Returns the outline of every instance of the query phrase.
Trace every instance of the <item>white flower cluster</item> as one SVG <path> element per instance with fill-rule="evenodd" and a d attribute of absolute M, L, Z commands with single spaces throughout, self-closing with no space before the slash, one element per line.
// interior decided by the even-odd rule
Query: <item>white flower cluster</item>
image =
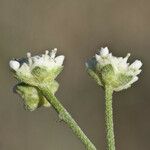
<path fill-rule="evenodd" d="M 53 95 L 55 94 L 55 93 L 58 89 L 59 85 L 55 79 L 60 72 L 62 71 L 63 67 L 64 56 L 62 55 L 55 57 L 57 50 L 55 47 L 50 53 L 47 49 L 45 52 L 46 53 L 41 56 L 35 56 L 31 57 L 31 53 L 27 53 L 27 58 L 24 59 L 12 60 L 8 63 L 15 76 L 19 81 L 15 87 L 15 91 L 22 97 L 24 102 L 25 108 L 31 111 L 35 110 L 37 108 L 42 106 L 49 107 L 50 103 L 45 99 L 37 87 L 42 86 L 47 86 L 50 90 Z"/>
<path fill-rule="evenodd" d="M 139 60 L 135 60 L 135 62 L 133 62 L 130 66 L 128 62 L 127 64 L 127 61 L 130 55 L 129 52 L 125 58 L 121 57 L 116 57 L 111 54 L 113 53 L 109 53 L 109 51 L 107 47 L 104 48 L 101 48 L 100 52 L 98 53 L 100 54 L 96 54 L 95 57 L 96 61 L 95 65 L 96 65 L 100 66 L 98 67 L 99 71 L 100 72 L 102 68 L 108 65 L 111 65 L 113 69 L 115 77 L 116 78 L 120 75 L 121 75 L 132 77 L 130 81 L 125 83 L 124 85 L 119 86 L 114 89 L 115 91 L 119 91 L 123 89 L 125 89 L 131 86 L 131 84 L 137 81 L 138 79 L 137 75 L 140 74 L 141 70 L 142 62 Z M 87 63 L 87 67 L 89 66 Z M 95 68 L 97 67 L 95 66 L 94 66 Z"/>
<path fill-rule="evenodd" d="M 61 67 L 63 63 L 64 59 L 64 56 L 62 55 L 55 57 L 57 50 L 56 48 L 52 50 L 50 54 L 48 50 L 47 50 L 44 52 L 46 53 L 41 56 L 35 56 L 31 57 L 31 53 L 27 53 L 27 61 L 26 61 L 22 63 L 18 62 L 20 61 L 15 60 L 11 60 L 9 63 L 10 68 L 17 72 L 23 73 L 27 75 L 29 75 L 35 67 L 42 67 L 48 69 L 46 70 L 50 70 L 56 67 Z"/>

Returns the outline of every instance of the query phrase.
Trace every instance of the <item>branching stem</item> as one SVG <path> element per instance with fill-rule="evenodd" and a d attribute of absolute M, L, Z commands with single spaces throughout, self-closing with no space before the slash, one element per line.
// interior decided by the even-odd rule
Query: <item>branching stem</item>
<path fill-rule="evenodd" d="M 46 86 L 39 86 L 41 87 L 37 87 L 41 90 L 42 93 L 45 97 L 50 103 L 54 108 L 59 115 L 60 119 L 64 121 L 72 130 L 75 135 L 80 139 L 85 146 L 87 150 L 96 150 L 96 147 L 94 145 L 83 132 L 81 129 L 72 117 L 62 105 L 57 99 L 50 91 L 50 89 Z"/>

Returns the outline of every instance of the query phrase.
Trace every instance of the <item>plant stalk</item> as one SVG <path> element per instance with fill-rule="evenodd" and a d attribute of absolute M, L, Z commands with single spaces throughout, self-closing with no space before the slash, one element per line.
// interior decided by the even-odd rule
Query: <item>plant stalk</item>
<path fill-rule="evenodd" d="M 94 145 L 88 138 L 81 129 L 69 113 L 57 99 L 51 92 L 49 88 L 46 86 L 41 86 L 39 87 L 38 87 L 41 91 L 43 95 L 50 103 L 54 108 L 59 115 L 60 119 L 64 121 L 69 127 L 70 128 L 71 128 L 73 132 L 82 142 L 85 146 L 86 149 L 89 150 L 96 150 L 96 147 Z"/>
<path fill-rule="evenodd" d="M 105 86 L 105 116 L 106 132 L 106 138 L 107 146 L 107 150 L 115 150 L 115 139 L 114 132 L 113 117 L 113 111 L 112 102 L 113 88 L 112 90 L 111 86 Z"/>

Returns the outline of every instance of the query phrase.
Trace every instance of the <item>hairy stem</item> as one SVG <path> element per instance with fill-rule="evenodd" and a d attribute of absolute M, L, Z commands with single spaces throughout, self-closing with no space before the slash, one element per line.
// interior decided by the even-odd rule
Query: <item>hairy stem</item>
<path fill-rule="evenodd" d="M 72 117 L 62 105 L 57 99 L 51 92 L 49 88 L 46 86 L 42 86 L 38 88 L 40 89 L 42 93 L 45 97 L 50 103 L 54 108 L 59 115 L 60 119 L 64 121 L 72 130 L 75 135 L 80 139 L 85 146 L 87 150 L 96 150 L 96 147 L 94 145 L 83 132 L 81 129 Z"/>
<path fill-rule="evenodd" d="M 113 119 L 113 115 L 112 100 L 113 91 L 112 88 L 109 86 L 105 86 L 105 116 L 106 130 L 107 150 L 115 150 L 115 141 L 114 130 Z"/>

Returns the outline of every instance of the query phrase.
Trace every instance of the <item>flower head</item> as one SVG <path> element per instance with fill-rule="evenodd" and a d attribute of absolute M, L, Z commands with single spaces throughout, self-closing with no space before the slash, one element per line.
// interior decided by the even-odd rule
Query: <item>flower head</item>
<path fill-rule="evenodd" d="M 137 75 L 140 74 L 141 70 L 142 62 L 139 60 L 137 60 L 130 65 L 127 62 L 128 59 L 130 55 L 129 52 L 125 58 L 121 57 L 116 57 L 111 54 L 113 53 L 109 53 L 109 51 L 107 47 L 103 48 L 102 47 L 99 53 L 100 54 L 96 54 L 95 57 L 90 60 L 86 63 L 87 70 L 90 75 L 96 80 L 98 84 L 102 86 L 109 85 L 113 88 L 114 91 L 119 91 L 125 89 L 126 89 L 131 86 L 131 84 L 137 81 L 138 79 Z"/>
<path fill-rule="evenodd" d="M 47 101 L 38 88 L 41 86 L 46 86 L 50 89 L 53 96 L 58 89 L 59 85 L 55 79 L 61 71 L 62 71 L 63 67 L 64 56 L 62 55 L 55 57 L 57 50 L 56 48 L 50 52 L 46 50 L 45 52 L 46 53 L 41 56 L 31 56 L 31 53 L 27 53 L 27 58 L 20 59 L 16 60 L 12 60 L 8 63 L 15 76 L 20 82 L 15 86 L 15 90 L 23 99 L 24 104 L 26 109 L 32 111 L 41 106 L 49 107 L 50 103 Z"/>
<path fill-rule="evenodd" d="M 27 58 L 23 59 L 15 60 L 11 60 L 9 63 L 9 65 L 11 69 L 14 73 L 18 80 L 22 81 L 26 83 L 27 82 L 38 84 L 36 83 L 40 82 L 44 80 L 47 81 L 54 80 L 57 76 L 62 70 L 63 66 L 64 56 L 62 55 L 55 57 L 57 50 L 56 48 L 50 52 L 50 55 L 48 50 L 47 50 L 44 52 L 46 53 L 41 56 L 31 56 L 31 53 L 27 53 Z"/>

